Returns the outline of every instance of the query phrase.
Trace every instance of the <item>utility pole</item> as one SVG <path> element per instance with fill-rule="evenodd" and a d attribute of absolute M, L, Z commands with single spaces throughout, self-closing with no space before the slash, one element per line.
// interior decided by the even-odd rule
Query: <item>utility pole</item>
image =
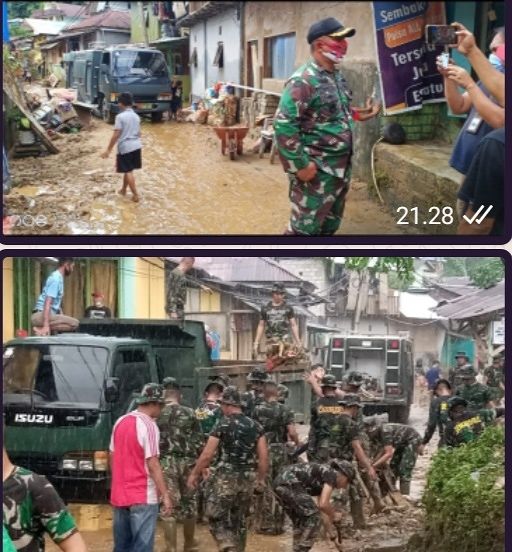
<path fill-rule="evenodd" d="M 138 6 L 141 19 L 141 22 L 143 30 L 143 35 L 145 47 L 149 45 L 148 32 L 146 24 L 146 20 L 144 10 L 144 2 L 138 2 Z"/>

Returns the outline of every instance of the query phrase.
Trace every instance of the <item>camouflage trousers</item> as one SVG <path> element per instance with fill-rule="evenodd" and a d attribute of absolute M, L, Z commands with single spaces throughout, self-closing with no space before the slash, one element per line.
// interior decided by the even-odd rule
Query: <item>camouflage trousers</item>
<path fill-rule="evenodd" d="M 280 503 L 277 499 L 272 489 L 272 483 L 279 473 L 288 463 L 288 457 L 285 445 L 284 443 L 271 443 L 269 446 L 269 473 L 266 484 L 263 492 L 256 494 L 253 502 L 254 514 L 254 528 L 257 533 L 270 534 L 276 535 L 284 533 L 284 525 L 285 517 L 283 509 Z"/>
<path fill-rule="evenodd" d="M 417 450 L 418 444 L 412 443 L 405 446 L 399 447 L 395 451 L 390 464 L 390 467 L 395 477 L 401 481 L 411 481 L 412 477 L 412 472 L 416 463 L 417 457 Z"/>
<path fill-rule="evenodd" d="M 256 475 L 253 471 L 234 472 L 218 471 L 213 476 L 207 492 L 206 501 L 206 512 L 210 530 L 221 552 L 244 552 L 247 534 L 247 519 L 253 494 Z"/>
<path fill-rule="evenodd" d="M 194 459 L 171 456 L 165 458 L 162 463 L 163 471 L 167 486 L 174 506 L 172 516 L 173 517 L 180 520 L 187 519 L 196 518 L 197 514 L 197 495 L 196 491 L 190 491 L 186 485 L 188 477 L 194 465 Z"/>
<path fill-rule="evenodd" d="M 318 508 L 314 500 L 301 485 L 294 484 L 286 485 L 281 485 L 278 483 L 275 488 L 275 492 L 281 503 L 285 512 L 291 520 L 293 525 L 293 552 L 308 552 L 313 546 L 319 535 L 321 524 L 321 516 Z"/>
<path fill-rule="evenodd" d="M 349 187 L 351 172 L 350 156 L 346 156 L 347 164 L 343 178 L 333 176 L 319 170 L 313 179 L 308 182 L 301 181 L 293 174 L 288 173 L 289 183 L 289 196 L 291 203 L 291 215 L 286 234 L 305 235 L 334 235 L 340 226 L 345 206 L 345 200 Z"/>

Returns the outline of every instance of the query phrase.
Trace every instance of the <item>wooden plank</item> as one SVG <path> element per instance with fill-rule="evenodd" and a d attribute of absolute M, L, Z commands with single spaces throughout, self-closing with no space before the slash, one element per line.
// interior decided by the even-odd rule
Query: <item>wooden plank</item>
<path fill-rule="evenodd" d="M 379 311 L 382 313 L 388 313 L 388 275 L 384 273 L 379 273 Z"/>
<path fill-rule="evenodd" d="M 31 128 L 40 139 L 50 153 L 59 153 L 59 149 L 55 146 L 46 133 L 45 129 L 40 125 L 32 115 L 27 105 L 22 91 L 16 79 L 16 76 L 4 66 L 3 75 L 3 90 L 8 97 L 13 101 L 20 111 L 31 123 Z"/>
<path fill-rule="evenodd" d="M 348 289 L 348 293 L 347 297 L 346 308 L 347 311 L 354 311 L 356 307 L 358 294 L 359 290 L 359 275 L 356 271 L 352 271 L 350 274 Z"/>

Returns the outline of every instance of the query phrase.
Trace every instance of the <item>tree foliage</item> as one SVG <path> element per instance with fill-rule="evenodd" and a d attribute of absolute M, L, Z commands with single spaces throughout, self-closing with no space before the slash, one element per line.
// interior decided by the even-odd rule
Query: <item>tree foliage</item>
<path fill-rule="evenodd" d="M 9 19 L 13 19 L 20 18 L 24 19 L 30 17 L 33 11 L 43 8 L 42 7 L 43 2 L 33 2 L 15 1 L 13 2 L 8 2 L 8 15 Z"/>
<path fill-rule="evenodd" d="M 449 277 L 452 276 L 464 276 L 469 277 L 471 283 L 480 288 L 487 288 L 493 286 L 504 278 L 505 269 L 504 264 L 501 258 L 479 257 L 450 257 L 445 259 L 444 265 L 443 276 Z"/>
<path fill-rule="evenodd" d="M 404 289 L 414 281 L 414 261 L 413 257 L 347 257 L 345 267 L 349 270 L 355 270 L 360 272 L 364 270 L 368 270 L 374 273 L 387 273 L 392 275 L 392 280 L 396 285 L 391 287 L 399 286 Z"/>
<path fill-rule="evenodd" d="M 502 552 L 504 544 L 504 503 L 505 499 L 504 482 L 504 426 L 493 426 L 487 428 L 477 440 L 456 448 L 441 449 L 434 457 L 427 476 L 427 483 L 423 500 L 426 512 L 426 521 L 424 541 L 424 550 L 448 552 Z"/>

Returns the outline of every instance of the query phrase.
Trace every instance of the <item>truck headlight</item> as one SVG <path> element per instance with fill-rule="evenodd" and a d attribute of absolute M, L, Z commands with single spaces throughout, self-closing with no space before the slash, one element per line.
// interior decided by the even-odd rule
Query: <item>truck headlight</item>
<path fill-rule="evenodd" d="M 78 469 L 84 471 L 93 471 L 93 461 L 92 459 L 90 460 L 79 460 L 78 465 Z"/>
<path fill-rule="evenodd" d="M 99 471 L 108 471 L 108 452 L 106 451 L 95 451 L 94 454 L 94 470 Z"/>
<path fill-rule="evenodd" d="M 158 95 L 157 99 L 161 101 L 170 101 L 172 98 L 171 94 L 167 93 L 163 93 Z"/>
<path fill-rule="evenodd" d="M 77 470 L 77 461 L 76 459 L 64 458 L 63 461 L 62 469 L 65 470 Z"/>

